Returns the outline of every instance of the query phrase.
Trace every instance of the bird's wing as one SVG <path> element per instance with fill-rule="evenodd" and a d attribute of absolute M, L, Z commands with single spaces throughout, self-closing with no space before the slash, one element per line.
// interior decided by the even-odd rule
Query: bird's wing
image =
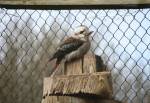
<path fill-rule="evenodd" d="M 79 42 L 77 41 L 81 42 L 82 42 L 82 41 L 73 37 L 69 37 L 65 39 L 60 43 L 59 47 L 61 47 L 66 44 L 69 44 L 75 42 Z"/>
<path fill-rule="evenodd" d="M 72 52 L 73 51 L 77 50 L 84 42 L 82 40 L 76 39 L 72 37 L 70 37 L 68 38 L 60 43 L 60 44 L 56 51 L 51 59 L 58 58 L 64 58 L 64 56 Z"/>
<path fill-rule="evenodd" d="M 65 61 L 70 61 L 74 59 L 81 58 L 82 57 L 89 51 L 91 43 L 88 41 L 86 42 L 84 42 L 77 50 L 73 51 L 65 56 Z"/>

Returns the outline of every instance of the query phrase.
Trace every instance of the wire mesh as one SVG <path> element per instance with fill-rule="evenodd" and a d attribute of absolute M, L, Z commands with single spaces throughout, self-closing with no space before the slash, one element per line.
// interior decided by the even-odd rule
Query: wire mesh
<path fill-rule="evenodd" d="M 58 43 L 66 36 L 70 35 L 76 26 L 82 25 L 86 25 L 94 32 L 91 38 L 92 45 L 91 47 L 91 51 L 98 55 L 100 55 L 105 63 L 109 68 L 112 74 L 113 82 L 113 86 L 114 96 L 117 100 L 124 101 L 128 103 L 150 103 L 150 9 L 127 9 L 105 10 L 26 10 L 22 9 L 20 10 L 14 9 L 16 10 L 5 9 L 1 8 L 0 11 L 0 103 L 40 103 L 42 98 L 42 83 L 43 77 L 48 76 L 51 70 L 51 64 L 46 65 L 48 57 L 55 49 Z"/>

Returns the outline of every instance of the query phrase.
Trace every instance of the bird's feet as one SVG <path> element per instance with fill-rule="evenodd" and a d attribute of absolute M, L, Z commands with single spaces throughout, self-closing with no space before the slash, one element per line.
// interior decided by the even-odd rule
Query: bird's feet
<path fill-rule="evenodd" d="M 55 70 L 50 76 L 50 77 L 54 77 L 55 75 Z"/>
<path fill-rule="evenodd" d="M 50 74 L 51 77 L 55 76 L 58 70 L 57 68 L 59 64 L 56 64 L 53 69 L 53 71 L 51 75 Z"/>

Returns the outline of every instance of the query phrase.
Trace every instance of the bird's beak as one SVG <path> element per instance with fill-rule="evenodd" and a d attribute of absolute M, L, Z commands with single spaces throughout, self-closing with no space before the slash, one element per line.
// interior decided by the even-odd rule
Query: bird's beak
<path fill-rule="evenodd" d="M 90 31 L 87 35 L 89 36 L 90 35 L 95 31 Z"/>

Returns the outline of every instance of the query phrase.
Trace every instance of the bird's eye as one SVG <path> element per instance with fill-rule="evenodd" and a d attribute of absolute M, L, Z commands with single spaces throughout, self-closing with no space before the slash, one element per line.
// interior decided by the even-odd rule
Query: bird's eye
<path fill-rule="evenodd" d="M 80 35 L 81 34 L 85 31 L 80 31 Z"/>

